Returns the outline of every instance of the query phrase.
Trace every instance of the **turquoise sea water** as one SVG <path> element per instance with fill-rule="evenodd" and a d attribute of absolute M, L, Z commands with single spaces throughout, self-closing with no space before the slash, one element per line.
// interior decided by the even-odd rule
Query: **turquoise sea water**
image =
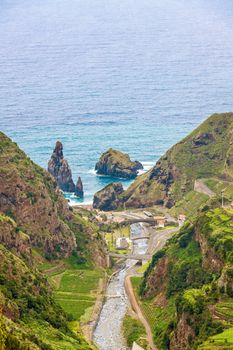
<path fill-rule="evenodd" d="M 233 0 L 126 0 L 122 1 L 116 0 L 1 0 L 0 5 L 0 129 L 14 139 L 30 156 L 34 161 L 45 167 L 53 149 L 56 140 L 60 139 L 64 146 L 64 153 L 72 168 L 74 180 L 80 175 L 84 181 L 85 202 L 90 202 L 94 193 L 113 179 L 97 176 L 93 172 L 94 165 L 101 153 L 110 147 L 116 148 L 129 153 L 133 158 L 143 162 L 149 167 L 173 144 L 188 133 L 212 112 L 233 111 Z"/>

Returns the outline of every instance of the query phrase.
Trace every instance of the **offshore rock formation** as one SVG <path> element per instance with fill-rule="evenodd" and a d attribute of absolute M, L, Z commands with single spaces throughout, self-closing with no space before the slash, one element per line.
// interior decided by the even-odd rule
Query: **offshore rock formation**
<path fill-rule="evenodd" d="M 48 163 L 48 170 L 51 175 L 55 178 L 60 189 L 64 191 L 65 192 L 74 192 L 75 190 L 75 185 L 72 178 L 72 173 L 68 163 L 66 159 L 64 159 L 63 154 L 63 146 L 61 142 L 57 141 L 52 155 L 51 158 Z"/>
<path fill-rule="evenodd" d="M 123 187 L 121 183 L 111 183 L 101 190 L 94 195 L 93 206 L 96 209 L 104 210 L 105 211 L 114 210 L 119 207 L 122 202 L 120 197 L 123 192 L 124 192 Z"/>
<path fill-rule="evenodd" d="M 75 187 L 75 195 L 80 198 L 83 198 L 84 194 L 83 188 L 83 184 L 81 178 L 82 177 L 78 177 L 78 179 L 77 183 Z"/>
<path fill-rule="evenodd" d="M 109 176 L 127 179 L 131 179 L 136 177 L 138 173 L 138 170 L 143 169 L 143 167 L 141 163 L 137 161 L 131 161 L 129 155 L 116 150 L 115 150 L 111 148 L 101 156 L 99 160 L 96 164 L 95 169 L 97 172 L 97 174 L 105 175 L 109 175 Z"/>

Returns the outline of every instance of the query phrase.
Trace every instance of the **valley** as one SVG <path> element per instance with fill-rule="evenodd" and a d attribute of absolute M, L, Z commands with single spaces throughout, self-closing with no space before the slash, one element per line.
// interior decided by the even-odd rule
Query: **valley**
<path fill-rule="evenodd" d="M 213 115 L 191 134 L 172 148 L 145 174 L 137 176 L 133 184 L 125 191 L 120 182 L 110 185 L 95 194 L 93 206 L 77 205 L 73 207 L 66 201 L 53 176 L 30 160 L 24 152 L 4 134 L 0 133 L 0 318 L 0 350 L 127 350 L 139 346 L 145 350 L 197 350 L 232 349 L 233 261 L 233 211 L 232 138 L 233 114 Z M 124 171 L 117 158 L 118 171 Z"/>

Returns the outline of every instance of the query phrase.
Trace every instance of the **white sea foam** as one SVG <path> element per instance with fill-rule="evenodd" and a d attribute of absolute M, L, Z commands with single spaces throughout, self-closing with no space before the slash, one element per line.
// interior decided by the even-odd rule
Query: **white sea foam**
<path fill-rule="evenodd" d="M 74 200 L 69 199 L 69 206 L 73 207 L 74 206 L 81 206 L 92 205 L 93 203 L 93 201 L 85 201 L 85 200 L 82 202 L 81 202 L 77 200 L 76 201 Z"/>
<path fill-rule="evenodd" d="M 96 170 L 94 169 L 92 169 L 88 171 L 88 173 L 93 175 L 97 175 Z"/>
<path fill-rule="evenodd" d="M 155 162 L 143 161 L 140 163 L 143 165 L 143 169 L 140 169 L 138 173 L 138 175 L 144 174 L 145 172 L 149 170 L 154 166 Z"/>

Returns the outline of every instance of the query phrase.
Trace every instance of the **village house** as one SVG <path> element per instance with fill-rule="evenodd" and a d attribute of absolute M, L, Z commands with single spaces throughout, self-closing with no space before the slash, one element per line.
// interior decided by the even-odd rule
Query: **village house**
<path fill-rule="evenodd" d="M 160 227 L 158 228 L 163 228 L 165 227 L 166 219 L 164 216 L 155 216 L 154 218 L 155 222 L 155 226 Z"/>
<path fill-rule="evenodd" d="M 129 238 L 123 237 L 119 237 L 118 239 L 117 237 L 116 244 L 116 248 L 119 249 L 124 249 L 124 250 L 129 248 L 130 242 Z"/>
<path fill-rule="evenodd" d="M 186 220 L 186 215 L 182 214 L 181 213 L 178 217 L 178 223 L 180 227 L 183 225 Z"/>

